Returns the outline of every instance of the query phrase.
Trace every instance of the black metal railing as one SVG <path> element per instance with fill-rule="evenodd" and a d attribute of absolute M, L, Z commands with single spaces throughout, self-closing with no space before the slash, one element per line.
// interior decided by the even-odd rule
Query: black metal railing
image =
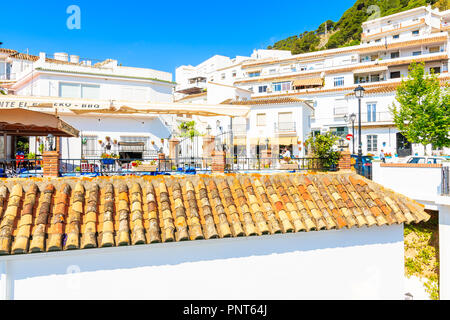
<path fill-rule="evenodd" d="M 0 159 L 0 178 L 7 178 L 20 177 L 24 178 L 29 177 L 37 177 L 42 176 L 43 171 L 42 168 L 42 159 Z"/>
<path fill-rule="evenodd" d="M 211 172 L 212 162 L 212 158 L 186 157 L 181 157 L 174 159 L 160 159 L 156 158 L 142 159 L 115 159 L 111 158 L 81 159 L 59 159 L 59 175 L 63 177 L 68 176 L 103 176 L 138 175 L 184 174 L 207 173 Z M 225 172 L 280 171 L 290 172 L 297 171 L 337 171 L 336 165 L 327 165 L 327 159 L 307 157 L 303 158 L 280 159 L 275 157 L 271 158 L 255 157 L 237 157 L 231 158 L 226 158 Z M 44 173 L 43 168 L 44 161 L 41 159 L 0 159 L 0 178 L 15 178 L 42 177 Z"/>
<path fill-rule="evenodd" d="M 155 158 L 149 159 L 114 159 L 110 158 L 102 159 L 60 159 L 60 172 L 61 176 L 76 175 L 113 176 L 114 175 L 144 175 L 148 174 L 153 175 L 168 173 L 198 173 L 196 172 L 205 173 L 211 171 L 212 158 L 197 158 L 193 157 L 185 158 L 180 157 L 175 159 L 159 159 Z"/>
<path fill-rule="evenodd" d="M 292 158 L 287 160 L 274 157 L 270 158 L 262 157 L 235 157 L 226 159 L 226 172 L 255 171 L 281 170 L 284 171 L 336 171 L 337 169 L 336 165 L 327 165 L 328 161 L 323 158 L 314 158 L 310 157 L 298 158 Z"/>
<path fill-rule="evenodd" d="M 441 183 L 441 195 L 450 195 L 450 167 L 446 166 L 444 166 L 443 168 L 442 166 Z"/>

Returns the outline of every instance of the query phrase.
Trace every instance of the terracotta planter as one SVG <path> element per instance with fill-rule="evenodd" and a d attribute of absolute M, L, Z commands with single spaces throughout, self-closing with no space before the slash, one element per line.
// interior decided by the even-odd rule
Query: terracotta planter
<path fill-rule="evenodd" d="M 152 172 L 157 171 L 158 167 L 158 165 L 142 164 L 137 166 L 132 167 L 133 172 L 134 171 L 143 172 Z"/>
<path fill-rule="evenodd" d="M 281 170 L 297 170 L 299 169 L 299 165 L 295 163 L 291 164 L 281 164 L 280 167 Z"/>

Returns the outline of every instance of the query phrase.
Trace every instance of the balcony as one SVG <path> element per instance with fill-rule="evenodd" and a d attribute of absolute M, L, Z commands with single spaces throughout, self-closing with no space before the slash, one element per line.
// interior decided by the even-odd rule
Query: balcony
<path fill-rule="evenodd" d="M 393 122 L 393 117 L 391 113 L 387 111 L 383 112 L 379 112 L 365 113 L 361 113 L 361 122 L 367 124 L 373 123 L 388 122 Z M 357 120 L 356 118 L 355 125 L 356 126 L 357 124 Z"/>
<path fill-rule="evenodd" d="M 296 123 L 294 122 L 280 122 L 274 124 L 275 132 L 276 133 L 295 133 L 296 131 Z"/>

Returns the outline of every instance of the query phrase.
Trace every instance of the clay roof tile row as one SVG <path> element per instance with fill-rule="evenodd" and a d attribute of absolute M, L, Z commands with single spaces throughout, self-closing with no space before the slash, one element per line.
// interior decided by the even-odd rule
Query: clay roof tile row
<path fill-rule="evenodd" d="M 184 177 L 122 177 L 86 179 L 5 179 L 0 182 L 0 254 L 15 254 L 147 244 L 165 242 L 262 235 L 306 231 L 377 226 L 425 221 L 430 218 L 420 204 L 353 173 L 321 173 L 317 174 L 231 175 L 207 175 Z"/>

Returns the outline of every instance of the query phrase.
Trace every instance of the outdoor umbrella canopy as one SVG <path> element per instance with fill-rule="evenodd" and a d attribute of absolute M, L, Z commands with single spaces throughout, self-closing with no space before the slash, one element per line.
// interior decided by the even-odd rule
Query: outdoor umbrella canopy
<path fill-rule="evenodd" d="M 35 136 L 46 136 L 50 134 L 57 137 L 79 137 L 79 131 L 54 115 L 44 113 L 20 108 L 11 108 L 9 109 L 0 109 L 0 132 L 5 133 L 8 135 Z"/>

